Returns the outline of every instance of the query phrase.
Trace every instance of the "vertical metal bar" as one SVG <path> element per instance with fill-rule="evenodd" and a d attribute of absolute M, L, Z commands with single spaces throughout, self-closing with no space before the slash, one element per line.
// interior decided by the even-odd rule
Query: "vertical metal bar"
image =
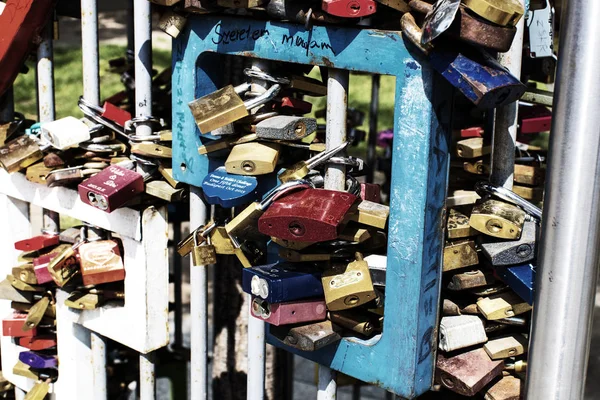
<path fill-rule="evenodd" d="M 5 95 L 0 96 L 0 121 L 5 122 L 12 121 L 14 117 L 14 97 L 13 88 L 11 85 L 4 94 Z"/>
<path fill-rule="evenodd" d="M 194 266 L 192 261 L 190 261 L 190 288 L 192 295 L 190 299 L 191 339 L 191 399 L 198 400 L 205 400 L 208 396 L 208 329 L 207 266 Z M 202 198 L 201 189 L 194 186 L 190 186 L 190 230 L 194 229 L 205 224 L 207 220 L 207 208 Z"/>
<path fill-rule="evenodd" d="M 541 243 L 536 281 L 535 301 L 526 389 L 527 399 L 583 399 L 589 353 L 600 248 L 600 142 L 600 75 L 597 70 L 600 60 L 600 2 L 593 0 L 570 0 L 565 6 L 560 39 L 556 89 L 554 97 L 552 126 L 542 224 Z"/>
<path fill-rule="evenodd" d="M 82 36 L 82 59 L 83 81 L 83 97 L 89 102 L 95 105 L 99 105 L 100 98 L 99 79 L 99 56 L 98 33 L 98 21 L 97 0 L 81 0 L 81 14 Z"/>
<path fill-rule="evenodd" d="M 146 354 L 140 354 L 139 360 L 140 370 L 140 400 L 152 400 L 156 399 L 155 372 L 155 352 L 151 352 Z"/>
<path fill-rule="evenodd" d="M 100 335 L 90 330 L 90 337 L 91 341 L 90 345 L 91 349 L 92 365 L 94 385 L 94 399 L 100 400 L 101 399 L 108 399 L 107 384 L 106 361 L 106 339 Z"/>
<path fill-rule="evenodd" d="M 517 130 L 518 102 L 514 102 L 506 106 L 500 107 L 495 110 L 495 125 L 493 139 L 493 149 L 491 171 L 491 181 L 496 184 L 504 186 L 508 189 L 512 189 L 513 185 L 515 150 Z M 500 53 L 498 57 L 499 62 L 508 69 L 515 77 L 520 78 L 521 70 L 524 29 L 524 18 L 522 18 L 517 25 L 517 31 L 510 50 L 505 53 Z M 525 0 L 521 0 L 523 7 L 525 7 Z"/>
<path fill-rule="evenodd" d="M 359 383 L 355 383 L 352 387 L 352 400 L 360 400 L 361 396 L 361 386 Z"/>
<path fill-rule="evenodd" d="M 174 339 L 174 346 L 177 350 L 183 347 L 182 311 L 183 306 L 182 303 L 182 274 L 183 272 L 182 259 L 176 251 L 173 251 L 172 263 L 173 267 L 174 300 L 175 304 L 174 317 L 174 324 L 175 328 Z M 179 217 L 176 217 L 172 224 L 173 228 L 173 243 L 178 244 L 181 240 L 181 221 Z"/>
<path fill-rule="evenodd" d="M 135 109 L 136 117 L 147 117 L 152 115 L 152 48 L 151 25 L 151 3 L 146 0 L 134 0 L 134 35 L 135 69 Z M 136 126 L 136 135 L 152 135 L 152 129 L 149 124 L 141 123 Z"/>
<path fill-rule="evenodd" d="M 371 103 L 369 113 L 369 131 L 367 153 L 367 164 L 370 168 L 366 177 L 366 183 L 373 183 L 374 179 L 375 166 L 376 162 L 377 129 L 378 120 L 379 102 L 380 75 L 374 74 L 376 75 L 372 75 L 372 80 Z"/>
<path fill-rule="evenodd" d="M 337 391 L 336 372 L 329 368 L 319 364 L 318 377 L 318 383 L 317 400 L 335 400 L 337 395 Z"/>
<path fill-rule="evenodd" d="M 24 400 L 26 395 L 26 392 L 21 389 L 17 387 L 16 386 L 14 390 L 15 394 L 15 400 Z"/>

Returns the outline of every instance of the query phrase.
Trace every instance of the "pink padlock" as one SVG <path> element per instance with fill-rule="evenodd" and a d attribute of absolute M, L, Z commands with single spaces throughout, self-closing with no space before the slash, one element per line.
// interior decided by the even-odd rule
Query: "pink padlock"
<path fill-rule="evenodd" d="M 279 303 L 269 303 L 259 297 L 253 297 L 251 308 L 251 314 L 255 317 L 276 326 L 306 322 L 317 321 L 321 321 L 326 319 L 326 302 L 322 299 L 307 299 L 303 300 Z"/>

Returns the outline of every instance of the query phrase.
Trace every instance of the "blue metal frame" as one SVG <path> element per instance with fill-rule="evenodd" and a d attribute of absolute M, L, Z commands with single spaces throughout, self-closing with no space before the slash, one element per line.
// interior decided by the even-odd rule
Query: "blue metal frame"
<path fill-rule="evenodd" d="M 216 89 L 221 70 L 218 53 L 306 64 L 396 76 L 395 109 L 386 297 L 383 334 L 367 341 L 350 338 L 316 352 L 294 352 L 361 380 L 380 386 L 405 398 L 412 398 L 428 390 L 432 384 L 437 338 L 437 325 L 443 239 L 442 219 L 446 194 L 449 159 L 448 149 L 451 100 L 451 89 L 424 60 L 417 49 L 410 48 L 399 32 L 326 26 L 306 30 L 303 26 L 280 22 L 258 21 L 231 17 L 204 16 L 190 18 L 185 29 L 173 43 L 173 163 L 176 179 L 199 187 L 205 175 L 219 164 L 200 154 L 196 150 L 207 137 L 201 137 L 187 103 Z M 269 338 L 270 343 L 281 347 L 280 343 Z"/>

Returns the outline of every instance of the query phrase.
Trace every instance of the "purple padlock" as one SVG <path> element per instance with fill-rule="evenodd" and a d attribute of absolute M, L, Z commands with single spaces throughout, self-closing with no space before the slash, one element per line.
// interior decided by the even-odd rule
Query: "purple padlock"
<path fill-rule="evenodd" d="M 393 140 L 394 134 L 393 130 L 390 129 L 378 132 L 377 137 L 377 146 L 384 148 L 391 146 Z"/>
<path fill-rule="evenodd" d="M 19 360 L 24 363 L 35 369 L 40 369 L 57 368 L 58 362 L 56 355 L 48 355 L 34 352 L 30 351 L 24 351 L 19 354 Z"/>

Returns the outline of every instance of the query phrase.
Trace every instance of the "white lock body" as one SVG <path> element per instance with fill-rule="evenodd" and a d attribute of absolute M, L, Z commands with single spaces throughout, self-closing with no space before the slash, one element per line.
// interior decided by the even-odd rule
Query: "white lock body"
<path fill-rule="evenodd" d="M 488 339 L 484 327 L 483 322 L 479 317 L 470 315 L 461 315 L 459 316 L 453 316 L 443 317 L 440 323 L 439 336 L 439 348 L 443 351 L 451 351 L 460 349 L 486 342 Z"/>
<path fill-rule="evenodd" d="M 41 134 L 42 142 L 50 144 L 54 148 L 61 150 L 77 146 L 79 143 L 90 140 L 90 134 L 89 127 L 82 121 L 74 117 L 69 116 L 52 122 L 44 123 L 41 126 Z"/>

